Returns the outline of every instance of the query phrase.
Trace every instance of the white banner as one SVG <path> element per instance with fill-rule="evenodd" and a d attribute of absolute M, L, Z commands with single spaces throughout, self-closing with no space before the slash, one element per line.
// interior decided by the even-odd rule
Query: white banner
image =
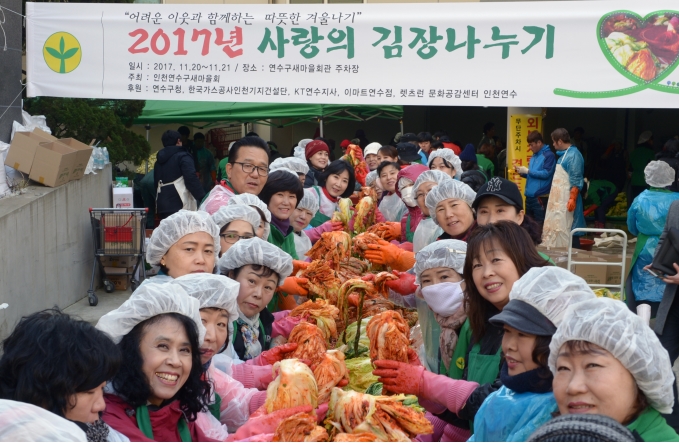
<path fill-rule="evenodd" d="M 195 4 L 177 5 L 72 3 L 27 3 L 27 95 L 100 98 L 213 101 L 410 105 L 565 107 L 679 108 L 679 74 L 674 73 L 679 47 L 679 13 L 676 0 L 623 1 L 566 2 L 298 5 Z"/>

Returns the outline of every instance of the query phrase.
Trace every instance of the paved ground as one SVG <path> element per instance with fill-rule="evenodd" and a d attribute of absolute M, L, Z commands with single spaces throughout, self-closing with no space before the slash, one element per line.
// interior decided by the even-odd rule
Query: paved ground
<path fill-rule="evenodd" d="M 74 304 L 64 309 L 64 312 L 70 315 L 78 317 L 94 325 L 98 322 L 99 318 L 108 312 L 117 308 L 130 297 L 132 291 L 129 289 L 125 291 L 115 291 L 112 293 L 106 293 L 102 287 L 96 292 L 98 299 L 98 305 L 94 307 L 90 306 L 87 297 L 80 300 Z"/>

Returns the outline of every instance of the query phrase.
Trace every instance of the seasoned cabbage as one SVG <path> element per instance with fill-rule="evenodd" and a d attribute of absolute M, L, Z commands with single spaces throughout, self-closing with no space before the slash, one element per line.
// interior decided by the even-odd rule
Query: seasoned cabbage
<path fill-rule="evenodd" d="M 267 397 L 265 402 L 265 406 L 267 413 L 296 406 L 310 405 L 315 409 L 318 405 L 318 390 L 316 381 L 312 372 L 308 366 L 297 359 L 286 359 L 274 364 L 272 370 L 274 374 L 278 373 L 274 381 L 270 383 L 267 389 Z"/>

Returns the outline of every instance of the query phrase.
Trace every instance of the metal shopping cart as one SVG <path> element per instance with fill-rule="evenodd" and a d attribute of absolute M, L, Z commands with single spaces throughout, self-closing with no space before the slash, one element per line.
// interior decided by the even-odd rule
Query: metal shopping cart
<path fill-rule="evenodd" d="M 101 259 L 105 257 L 123 257 L 132 260 L 136 259 L 133 270 L 129 272 L 125 271 L 117 274 L 118 278 L 126 278 L 132 275 L 131 284 L 132 291 L 136 289 L 140 283 L 134 277 L 139 269 L 142 282 L 146 277 L 146 272 L 143 260 L 145 252 L 145 232 L 147 209 L 127 209 L 89 208 L 93 238 L 94 254 L 91 282 L 88 292 L 88 299 L 90 306 L 96 306 L 99 302 L 94 290 L 94 284 L 97 267 L 99 268 L 100 282 L 104 287 L 107 293 L 113 292 L 115 288 L 114 284 L 107 276 Z"/>
<path fill-rule="evenodd" d="M 620 299 L 624 301 L 625 282 L 626 274 L 629 270 L 625 269 L 625 264 L 627 249 L 627 233 L 618 229 L 577 228 L 571 231 L 571 239 L 576 232 L 581 232 L 601 234 L 603 233 L 619 235 L 623 237 L 622 245 L 621 258 L 620 262 L 585 261 L 573 260 L 573 252 L 572 243 L 568 248 L 568 259 L 567 270 L 573 271 L 572 266 L 578 265 L 595 266 L 621 266 L 620 283 L 602 284 L 597 284 L 587 283 L 594 290 L 601 288 L 613 288 L 619 290 L 620 295 Z"/>

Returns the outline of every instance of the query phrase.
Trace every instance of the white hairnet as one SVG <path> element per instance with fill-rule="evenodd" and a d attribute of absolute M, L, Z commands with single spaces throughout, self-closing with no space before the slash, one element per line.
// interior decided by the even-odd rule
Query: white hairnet
<path fill-rule="evenodd" d="M 301 139 L 298 144 L 293 150 L 293 156 L 296 158 L 302 159 L 302 160 L 306 161 L 305 152 L 306 145 L 310 142 L 314 140 L 310 139 Z"/>
<path fill-rule="evenodd" d="M 261 220 L 260 214 L 253 208 L 247 205 L 227 205 L 219 208 L 219 210 L 212 215 L 212 219 L 218 227 L 220 231 L 223 227 L 236 220 L 242 220 L 248 222 L 253 228 L 256 231 L 259 227 Z"/>
<path fill-rule="evenodd" d="M 370 171 L 367 175 L 365 180 L 366 186 L 371 186 L 375 183 L 378 178 L 378 175 L 376 170 L 372 171 Z"/>
<path fill-rule="evenodd" d="M 431 168 L 431 164 L 435 158 L 442 158 L 452 165 L 455 170 L 455 178 L 459 180 L 463 172 L 460 159 L 453 150 L 446 148 L 442 148 L 434 151 L 430 153 L 428 159 L 427 166 Z"/>
<path fill-rule="evenodd" d="M 440 202 L 450 199 L 459 199 L 465 202 L 471 207 L 476 196 L 476 193 L 466 184 L 457 180 L 448 180 L 441 183 L 431 189 L 426 198 L 425 203 L 434 221 L 438 224 L 434 215 L 436 207 Z"/>
<path fill-rule="evenodd" d="M 320 203 L 317 195 L 315 191 L 310 188 L 305 188 L 303 197 L 297 205 L 297 209 L 304 209 L 309 211 L 315 215 L 320 208 Z"/>
<path fill-rule="evenodd" d="M 279 286 L 293 271 L 292 257 L 281 249 L 256 237 L 251 239 L 243 240 L 238 241 L 227 250 L 218 261 L 219 272 L 224 274 L 232 270 L 238 269 L 246 265 L 257 265 L 264 266 L 271 269 L 279 275 Z"/>
<path fill-rule="evenodd" d="M 309 167 L 306 161 L 296 157 L 289 157 L 285 158 L 279 157 L 272 162 L 269 167 L 271 173 L 282 168 L 286 168 L 299 174 L 308 174 L 309 170 Z"/>
<path fill-rule="evenodd" d="M 2 399 L 0 403 L 0 441 L 29 442 L 88 442 L 85 432 L 76 424 L 47 410 L 32 404 Z"/>
<path fill-rule="evenodd" d="M 227 310 L 230 323 L 237 320 L 238 316 L 237 303 L 240 285 L 241 284 L 225 276 L 205 273 L 199 273 L 197 274 L 189 274 L 175 279 L 170 283 L 179 285 L 185 290 L 188 295 L 197 299 L 200 304 L 200 309 L 207 308 L 217 308 Z"/>
<path fill-rule="evenodd" d="M 441 171 L 437 170 L 429 170 L 421 173 L 416 180 L 413 187 L 413 195 L 417 195 L 417 192 L 420 186 L 424 183 L 434 182 L 438 184 L 445 181 L 453 179 L 449 175 Z"/>
<path fill-rule="evenodd" d="M 554 266 L 546 266 L 544 267 L 532 268 L 517 281 L 513 285 L 509 295 L 510 300 L 519 300 L 531 305 L 554 324 L 558 328 L 568 306 L 582 301 L 597 298 L 584 279 L 562 268 Z"/>
<path fill-rule="evenodd" d="M 108 334 L 116 344 L 138 324 L 155 316 L 168 313 L 177 313 L 187 316 L 195 322 L 199 336 L 199 346 L 203 343 L 206 331 L 202 323 L 199 311 L 200 305 L 198 300 L 190 296 L 181 286 L 170 283 L 158 284 L 150 283 L 141 286 L 118 308 L 105 314 L 97 323 L 96 328 Z"/>
<path fill-rule="evenodd" d="M 673 389 L 674 375 L 668 353 L 662 345 L 653 330 L 646 325 L 643 319 L 630 311 L 626 304 L 617 300 L 602 297 L 584 301 L 570 306 L 567 310 L 560 325 L 552 338 L 550 345 L 549 368 L 556 376 L 556 365 L 557 357 L 562 345 L 570 341 L 585 341 L 596 345 L 608 351 L 631 373 L 640 389 L 643 391 L 652 407 L 663 414 L 671 414 L 674 401 Z"/>
<path fill-rule="evenodd" d="M 652 161 L 644 168 L 645 180 L 649 186 L 657 188 L 663 188 L 672 184 L 675 180 L 675 171 L 666 161 Z"/>
<path fill-rule="evenodd" d="M 453 269 L 462 276 L 467 248 L 467 243 L 463 241 L 449 239 L 447 240 L 438 240 L 426 246 L 415 255 L 416 262 L 414 268 L 416 276 L 416 284 L 420 285 L 420 277 L 423 272 L 427 270 L 440 267 Z"/>
<path fill-rule="evenodd" d="M 261 210 L 265 217 L 267 223 L 271 223 L 271 214 L 266 204 L 260 200 L 257 196 L 247 193 L 242 193 L 244 194 L 235 195 L 230 198 L 227 205 L 241 205 L 254 206 Z"/>
<path fill-rule="evenodd" d="M 286 167 L 282 167 L 280 166 L 274 171 L 269 171 L 272 172 L 278 172 L 283 171 L 287 172 L 291 174 L 296 178 L 299 179 L 299 177 L 298 173 Z"/>
<path fill-rule="evenodd" d="M 146 258 L 147 262 L 151 265 L 158 265 L 168 250 L 184 236 L 198 232 L 205 232 L 213 237 L 214 251 L 216 257 L 220 253 L 219 229 L 207 212 L 201 211 L 195 211 L 181 210 L 162 220 L 159 225 L 153 232 L 151 236 L 147 247 Z"/>

